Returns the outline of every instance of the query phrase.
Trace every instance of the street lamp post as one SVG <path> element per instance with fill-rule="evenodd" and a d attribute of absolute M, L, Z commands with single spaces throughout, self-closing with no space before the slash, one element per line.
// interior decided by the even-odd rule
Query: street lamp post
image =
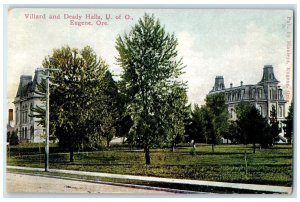
<path fill-rule="evenodd" d="M 49 80 L 50 76 L 49 75 L 49 71 L 59 71 L 59 69 L 53 69 L 45 68 L 46 72 L 46 105 L 46 132 L 45 149 L 45 171 L 47 172 L 49 169 L 49 121 L 50 123 L 49 114 L 49 107 L 50 109 L 49 100 L 50 100 L 49 97 L 50 93 L 49 86 Z"/>
<path fill-rule="evenodd" d="M 45 171 L 47 172 L 49 168 L 49 69 L 47 69 L 46 82 L 46 132 L 45 149 Z"/>

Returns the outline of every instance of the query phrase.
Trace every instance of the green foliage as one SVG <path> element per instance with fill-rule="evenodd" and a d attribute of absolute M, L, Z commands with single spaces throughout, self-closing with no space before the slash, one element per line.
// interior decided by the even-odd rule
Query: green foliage
<path fill-rule="evenodd" d="M 167 34 L 159 21 L 152 16 L 145 14 L 132 29 L 129 34 L 125 34 L 123 37 L 119 36 L 116 41 L 116 48 L 118 52 L 117 62 L 123 68 L 123 72 L 120 84 L 122 92 L 126 97 L 127 105 L 127 112 L 131 117 L 133 124 L 129 132 L 129 136 L 128 140 L 133 144 L 139 145 L 144 147 L 146 164 L 150 164 L 150 159 L 149 148 L 157 146 L 165 142 L 166 139 L 173 140 L 183 135 L 184 127 L 182 119 L 184 116 L 184 106 L 186 103 L 186 84 L 179 81 L 179 77 L 182 73 L 183 66 L 181 60 L 177 60 L 177 50 L 176 52 L 177 41 L 174 35 Z"/>
<path fill-rule="evenodd" d="M 109 141 L 115 135 L 115 131 L 117 116 L 115 111 L 116 103 L 117 90 L 107 65 L 100 57 L 99 59 L 91 47 L 85 47 L 81 50 L 71 48 L 67 46 L 60 49 L 54 49 L 52 55 L 45 58 L 42 66 L 49 69 L 56 68 L 60 71 L 51 72 L 50 82 L 50 132 L 56 136 L 59 140 L 59 144 L 61 148 L 68 148 L 70 152 L 70 161 L 73 161 L 73 150 L 86 147 L 92 148 L 96 147 L 104 135 Z M 36 109 L 40 114 L 42 114 L 42 109 Z"/>
<path fill-rule="evenodd" d="M 42 125 L 45 129 L 46 125 L 46 119 L 45 121 L 46 113 L 46 108 L 45 104 L 40 106 L 41 105 L 32 106 L 30 107 L 30 111 L 33 113 L 28 116 L 33 117 L 35 117 L 37 121 L 38 125 Z M 40 100 L 46 102 L 46 80 L 45 78 L 41 78 L 41 82 L 39 83 L 37 83 L 37 90 L 34 92 L 38 95 L 41 96 Z M 42 74 L 46 75 L 45 72 Z"/>
<path fill-rule="evenodd" d="M 206 124 L 205 131 L 206 129 L 208 133 L 207 136 L 209 137 L 209 141 L 212 145 L 212 151 L 214 151 L 214 145 L 218 144 L 220 140 L 220 139 L 226 132 L 228 128 L 228 117 L 229 119 L 228 110 L 228 106 L 227 106 L 224 93 L 215 93 L 217 94 L 212 94 L 207 96 L 205 100 L 206 103 L 204 107 L 205 111 L 206 121 L 205 126 Z"/>
<path fill-rule="evenodd" d="M 8 141 L 10 145 L 18 145 L 19 144 L 19 140 L 17 135 L 15 131 L 11 132 L 12 133 L 8 132 L 7 133 L 7 143 Z"/>
<path fill-rule="evenodd" d="M 229 140 L 233 143 L 242 143 L 241 137 L 238 125 L 236 121 L 234 121 L 230 120 L 228 124 L 228 128 L 226 132 L 225 132 L 223 136 L 224 138 Z"/>
<path fill-rule="evenodd" d="M 253 145 L 253 153 L 255 153 L 256 145 L 256 143 L 260 143 L 262 147 L 267 148 L 265 147 L 269 147 L 272 143 L 272 136 L 270 136 L 270 131 L 268 123 L 266 119 L 262 117 L 262 116 L 259 112 L 256 107 L 252 105 L 248 102 L 242 102 L 237 105 L 236 109 L 237 117 L 237 123 L 240 129 L 240 130 L 244 144 L 252 143 Z"/>
<path fill-rule="evenodd" d="M 190 124 L 187 126 L 188 138 L 191 142 L 193 139 L 194 144 L 197 142 L 203 142 L 208 143 L 209 138 L 212 131 L 211 118 L 211 116 L 206 106 L 202 106 L 200 107 L 196 104 L 195 103 L 191 116 Z"/>
<path fill-rule="evenodd" d="M 272 136 L 273 142 L 273 144 L 277 140 L 279 139 L 278 136 L 280 133 L 281 132 L 281 128 L 279 126 L 279 121 L 277 119 L 277 113 L 274 105 L 272 105 L 272 108 L 270 112 L 270 135 Z"/>
<path fill-rule="evenodd" d="M 216 148 L 214 153 L 211 153 L 210 145 L 204 144 L 199 144 L 198 148 L 191 150 L 191 147 L 181 147 L 179 145 L 175 153 L 168 150 L 156 149 L 151 149 L 152 165 L 145 165 L 143 161 L 143 150 L 130 150 L 127 148 L 122 148 L 111 146 L 109 151 L 105 150 L 100 152 L 85 152 L 75 153 L 76 162 L 72 163 L 68 162 L 69 155 L 65 153 L 54 153 L 57 148 L 51 146 L 50 151 L 50 167 L 54 169 L 63 169 L 87 171 L 148 176 L 165 177 L 171 178 L 201 180 L 207 180 L 224 182 L 247 183 L 262 184 L 280 186 L 291 186 L 293 181 L 293 168 L 292 164 L 293 160 L 292 156 L 293 150 L 291 145 L 275 145 L 270 149 L 263 149 L 259 150 L 254 154 L 251 153 L 252 149 L 251 145 L 220 145 Z M 7 159 L 7 164 L 9 165 L 44 168 L 43 158 L 44 154 L 38 152 L 38 144 L 34 144 L 37 148 L 34 152 L 32 147 L 26 148 L 34 155 L 27 155 L 29 154 L 22 145 L 12 146 L 10 155 Z M 245 150 L 247 153 L 248 178 L 246 179 L 244 174 L 245 168 L 244 158 Z M 18 147 L 21 151 L 21 153 L 17 151 Z"/>
<path fill-rule="evenodd" d="M 292 142 L 293 134 L 293 102 L 292 102 L 289 108 L 288 116 L 285 118 L 287 119 L 281 122 L 285 125 L 283 127 L 285 134 L 284 132 L 284 136 L 288 139 L 289 144 L 290 143 Z"/>
<path fill-rule="evenodd" d="M 100 118 L 101 124 L 100 122 L 102 136 L 106 139 L 107 147 L 111 146 L 110 145 L 110 142 L 116 134 L 118 129 L 120 132 L 122 117 L 124 113 L 124 103 L 122 100 L 121 96 L 119 94 L 116 82 L 113 79 L 112 74 L 108 71 L 107 70 L 104 77 L 103 88 L 103 103 L 101 107 L 100 108 L 102 111 L 102 115 Z"/>

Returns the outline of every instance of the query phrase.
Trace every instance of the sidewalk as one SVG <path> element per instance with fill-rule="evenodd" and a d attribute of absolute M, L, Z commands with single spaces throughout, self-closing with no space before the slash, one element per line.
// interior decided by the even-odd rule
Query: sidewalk
<path fill-rule="evenodd" d="M 263 192 L 278 193 L 287 194 L 291 194 L 292 190 L 292 187 L 275 186 L 267 185 L 236 183 L 219 182 L 211 181 L 194 180 L 184 179 L 178 179 L 166 178 L 156 177 L 140 176 L 128 175 L 116 174 L 104 173 L 90 172 L 70 170 L 50 169 L 49 168 L 49 172 L 58 173 L 70 174 L 90 176 L 101 177 L 113 178 L 122 179 L 136 180 L 145 181 L 155 182 L 170 183 L 182 184 L 202 186 L 212 187 L 225 188 L 256 191 Z M 8 166 L 5 168 L 15 169 L 35 171 L 44 171 L 44 169 L 42 168 L 20 167 L 14 166 Z"/>

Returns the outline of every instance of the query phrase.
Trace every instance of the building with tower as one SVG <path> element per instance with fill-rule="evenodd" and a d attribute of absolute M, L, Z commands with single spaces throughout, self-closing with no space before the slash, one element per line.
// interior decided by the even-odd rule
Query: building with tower
<path fill-rule="evenodd" d="M 261 80 L 256 84 L 244 85 L 242 81 L 239 86 L 233 87 L 232 82 L 229 88 L 225 88 L 223 76 L 217 76 L 215 79 L 215 83 L 212 90 L 208 93 L 210 94 L 222 92 L 225 94 L 225 98 L 228 105 L 228 108 L 230 119 L 236 120 L 235 108 L 241 101 L 245 101 L 249 102 L 257 108 L 263 117 L 270 118 L 270 112 L 273 106 L 275 107 L 277 114 L 277 118 L 280 122 L 285 119 L 286 113 L 285 105 L 287 100 L 284 100 L 282 88 L 278 85 L 279 83 L 274 74 L 273 67 L 272 65 L 265 65 L 263 69 L 263 75 Z"/>
<path fill-rule="evenodd" d="M 37 123 L 37 118 L 31 116 L 33 113 L 31 109 L 35 106 L 41 106 L 45 105 L 41 99 L 41 95 L 37 94 L 37 86 L 41 81 L 43 74 L 43 70 L 39 68 L 35 70 L 35 74 L 33 80 L 31 75 L 21 75 L 18 90 L 16 96 L 14 100 L 15 110 L 15 125 L 14 129 L 18 136 L 20 142 L 43 142 L 44 140 L 43 136 L 44 130 L 42 126 Z"/>

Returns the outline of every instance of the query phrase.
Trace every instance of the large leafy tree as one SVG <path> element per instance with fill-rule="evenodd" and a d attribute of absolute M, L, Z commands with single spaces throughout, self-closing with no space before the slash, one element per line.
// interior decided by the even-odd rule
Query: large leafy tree
<path fill-rule="evenodd" d="M 59 144 L 61 148 L 69 149 L 70 153 L 70 162 L 74 161 L 74 150 L 79 148 L 86 144 L 90 144 L 95 139 L 95 135 L 101 130 L 101 120 L 98 118 L 102 116 L 103 109 L 100 108 L 104 102 L 103 95 L 103 79 L 107 70 L 107 65 L 101 58 L 97 58 L 96 53 L 88 46 L 81 50 L 64 47 L 60 49 L 54 49 L 52 55 L 45 58 L 43 65 L 44 68 L 56 68 L 60 70 L 57 72 L 53 72 L 50 79 L 51 83 L 50 88 L 50 120 L 52 131 L 59 140 Z"/>
<path fill-rule="evenodd" d="M 289 108 L 288 115 L 286 118 L 287 119 L 281 122 L 285 125 L 283 126 L 284 132 L 284 136 L 289 140 L 287 141 L 291 144 L 293 136 L 293 102 L 292 102 Z"/>
<path fill-rule="evenodd" d="M 181 60 L 177 60 L 177 52 L 176 48 L 178 43 L 174 35 L 166 33 L 164 28 L 156 18 L 152 15 L 145 14 L 131 30 L 129 33 L 122 36 L 118 36 L 116 42 L 116 48 L 118 52 L 117 62 L 123 69 L 123 73 L 121 77 L 122 91 L 127 97 L 128 102 L 127 111 L 131 117 L 133 124 L 129 132 L 131 141 L 144 147 L 145 159 L 146 164 L 150 164 L 150 147 L 157 145 L 165 141 L 170 129 L 168 124 L 166 124 L 166 115 L 170 116 L 168 120 L 173 116 L 177 119 L 182 119 L 175 113 L 169 112 L 167 106 L 175 105 L 176 99 L 172 99 L 172 94 L 180 93 L 185 91 L 185 84 L 179 81 L 179 77 L 182 73 L 183 66 Z M 179 134 L 182 132 L 181 126 L 175 128 Z M 176 120 L 180 126 L 181 121 Z M 183 100 L 179 105 L 184 104 Z"/>
<path fill-rule="evenodd" d="M 199 107 L 199 105 L 197 104 L 195 104 L 193 109 L 191 113 L 191 116 L 189 124 L 186 129 L 188 133 L 188 139 L 193 142 L 193 147 L 195 148 L 197 142 L 203 142 L 207 143 L 208 141 L 209 136 L 210 132 L 209 120 L 210 118 L 206 107 L 204 106 Z"/>
<path fill-rule="evenodd" d="M 124 111 L 124 103 L 121 99 L 120 95 L 119 94 L 117 85 L 113 78 L 112 74 L 108 71 L 107 70 L 104 77 L 103 88 L 103 105 L 99 108 L 102 110 L 101 123 L 101 128 L 102 136 L 106 139 L 107 147 L 111 146 L 110 145 L 110 142 L 117 133 L 117 131 L 121 132 L 122 124 L 122 118 Z"/>
<path fill-rule="evenodd" d="M 206 111 L 206 116 L 210 121 L 211 122 L 206 124 L 211 124 L 211 129 L 209 135 L 210 142 L 212 146 L 212 152 L 214 152 L 214 146 L 219 143 L 220 137 L 221 137 L 225 134 L 228 128 L 228 109 L 225 98 L 224 93 L 215 93 L 217 94 L 212 94 L 207 96 L 205 100 L 206 104 L 205 103 Z"/>
<path fill-rule="evenodd" d="M 172 147 L 172 150 L 174 153 L 176 145 L 184 139 L 185 129 L 185 120 L 187 119 L 188 115 L 188 106 L 186 106 L 187 102 L 187 100 L 186 89 L 184 88 L 180 85 L 175 85 L 171 87 L 172 91 L 168 94 L 167 99 L 164 105 L 165 110 L 162 110 L 165 117 L 163 120 L 164 122 L 163 126 L 167 126 L 167 140 L 171 143 Z M 160 113 L 162 112 L 157 112 Z"/>
<path fill-rule="evenodd" d="M 239 127 L 245 144 L 251 143 L 253 146 L 253 153 L 255 153 L 256 149 L 256 144 L 259 143 L 264 147 L 268 147 L 272 142 L 272 138 L 270 135 L 269 126 L 267 120 L 263 117 L 255 106 L 251 105 L 251 103 L 247 102 L 242 102 L 237 105 L 236 109 L 237 115 L 237 123 Z"/>
<path fill-rule="evenodd" d="M 240 138 L 240 133 L 239 128 L 236 121 L 234 121 L 230 120 L 229 122 L 228 129 L 224 135 L 224 138 L 231 141 L 233 143 L 238 143 L 242 142 Z"/>

